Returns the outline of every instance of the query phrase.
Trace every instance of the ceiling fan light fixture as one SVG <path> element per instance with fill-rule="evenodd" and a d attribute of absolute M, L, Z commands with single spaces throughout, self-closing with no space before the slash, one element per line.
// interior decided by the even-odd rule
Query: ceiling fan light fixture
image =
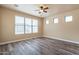
<path fill-rule="evenodd" d="M 16 4 L 13 6 L 18 7 L 20 7 Z"/>
<path fill-rule="evenodd" d="M 40 10 L 40 12 L 43 12 L 43 10 Z"/>

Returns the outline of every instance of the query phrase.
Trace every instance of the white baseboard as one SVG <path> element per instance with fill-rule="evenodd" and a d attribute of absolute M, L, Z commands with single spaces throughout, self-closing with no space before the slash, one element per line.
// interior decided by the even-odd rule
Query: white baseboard
<path fill-rule="evenodd" d="M 10 41 L 2 42 L 0 44 L 1 45 L 7 44 L 20 41 L 32 39 L 32 38 L 36 38 L 37 37 L 32 37 L 30 38 L 22 39 Z M 39 35 L 38 37 L 40 37 Z"/>
<path fill-rule="evenodd" d="M 44 36 L 42 37 L 47 37 L 48 38 L 60 40 L 73 43 L 78 44 L 79 44 L 79 42 L 69 40 L 60 38 L 48 36 Z"/>
<path fill-rule="evenodd" d="M 66 40 L 67 39 L 57 38 L 57 37 L 51 37 L 51 36 L 43 36 L 43 37 L 51 38 L 52 39 L 62 40 L 62 41 L 71 42 L 71 43 L 79 44 L 79 42 L 71 41 L 70 40 Z M 18 41 L 28 40 L 33 38 L 36 38 L 36 37 L 26 38 L 26 39 L 13 40 L 13 41 L 1 42 L 0 45 L 9 44 L 9 43 L 18 42 Z M 38 37 L 40 37 L 39 35 Z M 42 36 L 41 37 L 42 37 Z"/>

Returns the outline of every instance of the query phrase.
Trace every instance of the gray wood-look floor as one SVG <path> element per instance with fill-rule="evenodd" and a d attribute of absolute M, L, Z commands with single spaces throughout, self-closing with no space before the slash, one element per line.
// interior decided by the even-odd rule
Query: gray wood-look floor
<path fill-rule="evenodd" d="M 4 45 L 1 45 L 0 48 L 0 55 L 78 55 L 79 53 L 79 45 L 77 44 L 72 43 L 68 42 L 60 41 L 60 40 L 45 38 L 46 37 L 42 37 L 38 38 L 34 38 L 29 40 L 19 41 L 21 42 L 12 43 Z"/>

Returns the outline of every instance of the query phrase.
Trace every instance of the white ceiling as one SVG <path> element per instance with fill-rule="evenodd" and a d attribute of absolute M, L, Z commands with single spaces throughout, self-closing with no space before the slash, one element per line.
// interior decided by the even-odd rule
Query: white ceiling
<path fill-rule="evenodd" d="M 2 4 L 1 6 L 11 9 L 19 11 L 30 14 L 32 15 L 41 17 L 42 16 L 38 13 L 39 12 L 34 10 L 38 10 L 40 5 L 41 4 L 16 4 L 19 6 L 17 7 L 13 4 Z M 46 16 L 55 14 L 64 12 L 69 11 L 76 9 L 79 9 L 79 4 L 45 4 L 49 7 L 48 12 L 48 13 L 43 15 L 42 17 L 46 17 Z"/>

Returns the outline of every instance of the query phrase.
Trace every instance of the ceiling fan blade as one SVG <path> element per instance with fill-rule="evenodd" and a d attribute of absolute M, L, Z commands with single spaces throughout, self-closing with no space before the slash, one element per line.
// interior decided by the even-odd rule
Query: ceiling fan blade
<path fill-rule="evenodd" d="M 18 4 L 14 4 L 15 7 L 19 7 Z"/>
<path fill-rule="evenodd" d="M 38 10 L 33 10 L 36 11 L 40 11 Z"/>
<path fill-rule="evenodd" d="M 41 12 L 37 12 L 40 14 L 41 14 Z"/>
<path fill-rule="evenodd" d="M 47 13 L 47 11 L 43 10 L 43 12 Z"/>
<path fill-rule="evenodd" d="M 46 9 L 48 9 L 48 7 L 43 8 Z"/>

